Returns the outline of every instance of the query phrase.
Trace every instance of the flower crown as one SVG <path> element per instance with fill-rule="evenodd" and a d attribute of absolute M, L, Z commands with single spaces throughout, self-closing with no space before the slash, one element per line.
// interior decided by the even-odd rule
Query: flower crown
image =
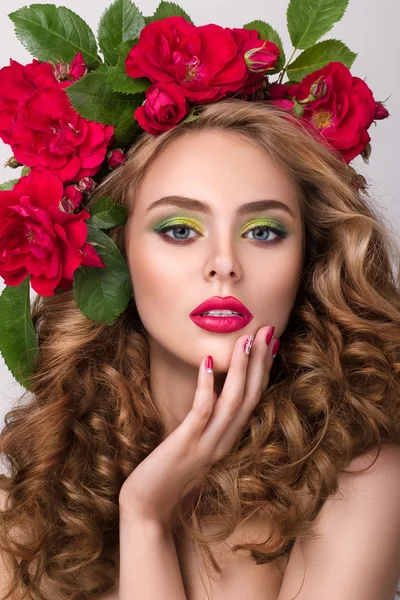
<path fill-rule="evenodd" d="M 196 26 L 184 10 L 172 2 L 161 1 L 152 17 L 145 17 L 131 0 L 115 0 L 102 14 L 96 38 L 89 26 L 72 10 L 50 4 L 34 4 L 9 14 L 18 38 L 35 59 L 27 66 L 10 59 L 10 65 L 0 69 L 0 139 L 11 147 L 13 155 L 5 165 L 14 168 L 22 166 L 22 177 L 0 185 L 0 274 L 6 285 L 0 297 L 0 350 L 11 373 L 20 384 L 28 388 L 38 350 L 36 336 L 30 313 L 29 282 L 36 293 L 46 297 L 71 288 L 79 309 L 88 318 L 111 325 L 127 306 L 132 290 L 128 266 L 106 230 L 127 222 L 127 211 L 103 195 L 87 207 L 91 192 L 106 174 L 126 162 L 126 152 L 143 130 L 155 136 L 197 116 L 195 107 L 233 96 L 247 100 L 270 102 L 296 115 L 319 133 L 348 163 L 360 154 L 367 163 L 371 150 L 368 130 L 373 122 L 390 116 L 383 102 L 376 101 L 365 81 L 352 75 L 349 70 L 357 55 L 336 38 L 317 42 L 344 14 L 349 0 L 290 0 L 287 10 L 287 25 L 294 51 L 287 61 L 279 34 L 267 23 L 258 19 L 236 29 L 212 24 Z M 365 179 L 353 170 L 361 186 Z M 292 61 L 296 50 L 303 51 Z"/>

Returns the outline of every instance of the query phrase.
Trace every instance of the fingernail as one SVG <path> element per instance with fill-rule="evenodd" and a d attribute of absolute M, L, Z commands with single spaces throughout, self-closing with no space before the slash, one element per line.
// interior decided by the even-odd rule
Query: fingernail
<path fill-rule="evenodd" d="M 246 341 L 244 345 L 244 353 L 249 355 L 253 341 L 253 337 L 252 335 L 248 335 L 246 339 Z"/>
<path fill-rule="evenodd" d="M 274 359 L 278 352 L 280 344 L 280 339 L 278 339 L 274 341 L 274 343 L 272 351 L 273 359 Z"/>
<path fill-rule="evenodd" d="M 275 330 L 275 326 L 272 326 L 268 331 L 266 337 L 266 344 L 269 345 L 274 334 Z"/>
<path fill-rule="evenodd" d="M 205 367 L 208 373 L 212 373 L 213 371 L 213 357 L 210 355 L 206 356 Z"/>

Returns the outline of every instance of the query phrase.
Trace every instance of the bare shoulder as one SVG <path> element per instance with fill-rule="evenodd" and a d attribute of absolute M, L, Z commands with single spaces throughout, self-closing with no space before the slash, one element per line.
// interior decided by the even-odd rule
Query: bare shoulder
<path fill-rule="evenodd" d="M 313 523 L 313 530 L 317 535 L 316 539 L 295 543 L 286 569 L 279 600 L 296 594 L 297 600 L 313 600 L 322 596 L 328 600 L 339 598 L 345 600 L 357 597 L 366 600 L 378 598 L 392 600 L 400 575 L 400 514 L 398 508 L 400 504 L 400 446 L 384 443 L 378 456 L 378 448 L 371 449 L 352 460 L 345 473 L 340 474 L 338 491 L 328 498 Z"/>
<path fill-rule="evenodd" d="M 374 466 L 365 473 L 369 471 L 374 474 L 383 470 L 399 468 L 400 462 L 400 446 L 393 443 L 384 443 L 381 447 L 380 453 Z M 366 468 L 371 464 L 377 455 L 378 449 L 374 447 L 352 460 L 349 470 L 353 471 Z"/>
<path fill-rule="evenodd" d="M 400 492 L 400 446 L 393 444 L 386 443 L 381 446 L 380 452 L 378 456 L 378 448 L 373 448 L 353 459 L 350 464 L 345 473 L 341 473 L 339 477 L 339 489 L 333 496 L 328 499 L 322 510 L 327 512 L 329 508 L 339 501 L 349 502 L 352 498 L 354 502 L 368 502 L 368 498 L 372 499 L 371 492 L 393 492 L 393 500 Z"/>

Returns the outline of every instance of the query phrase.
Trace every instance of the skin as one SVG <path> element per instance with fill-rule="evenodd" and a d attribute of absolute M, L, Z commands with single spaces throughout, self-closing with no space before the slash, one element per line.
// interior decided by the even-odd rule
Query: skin
<path fill-rule="evenodd" d="M 275 339 L 280 338 L 288 323 L 298 289 L 302 268 L 302 224 L 299 202 L 295 188 L 288 178 L 260 148 L 227 132 L 206 131 L 192 133 L 174 141 L 153 163 L 142 182 L 135 200 L 130 207 L 127 225 L 127 256 L 138 312 L 149 335 L 151 368 L 151 390 L 166 423 L 166 437 L 182 423 L 193 406 L 201 361 L 209 354 L 214 358 L 214 388 L 220 395 L 228 372 L 235 345 L 239 337 L 248 334 L 255 336 L 261 327 L 275 325 Z M 245 328 L 231 333 L 216 333 L 203 330 L 190 321 L 189 313 L 204 300 L 215 295 L 237 297 L 255 316 Z M 154 201 L 171 194 L 198 199 L 210 204 L 212 215 L 170 205 L 147 210 Z M 239 206 L 252 201 L 271 198 L 279 200 L 291 208 L 294 217 L 280 209 L 268 209 L 240 216 L 235 213 Z M 288 234 L 280 239 L 273 231 L 256 229 L 245 233 L 253 224 L 279 227 Z M 168 221 L 173 224 L 184 222 L 160 236 L 155 229 Z"/>

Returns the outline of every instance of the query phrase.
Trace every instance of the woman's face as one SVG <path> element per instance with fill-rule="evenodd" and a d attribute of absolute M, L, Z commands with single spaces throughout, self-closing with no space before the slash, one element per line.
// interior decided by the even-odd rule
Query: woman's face
<path fill-rule="evenodd" d="M 209 354 L 213 355 L 215 372 L 224 372 L 228 370 L 233 347 L 237 338 L 245 333 L 254 334 L 264 325 L 276 325 L 275 337 L 280 337 L 287 325 L 296 296 L 302 269 L 302 227 L 299 203 L 294 186 L 261 149 L 231 134 L 214 130 L 188 134 L 173 142 L 153 163 L 142 182 L 130 213 L 127 225 L 127 256 L 138 312 L 148 333 L 151 351 L 156 356 L 162 355 L 172 365 L 183 363 L 198 368 L 202 358 Z M 212 296 L 233 296 L 242 302 L 253 315 L 252 321 L 240 330 L 220 333 L 205 330 L 194 323 L 188 315 L 201 303 Z M 246 211 L 246 204 L 273 199 L 281 204 L 273 207 L 261 206 Z M 174 196 L 174 202 L 160 199 Z"/>

